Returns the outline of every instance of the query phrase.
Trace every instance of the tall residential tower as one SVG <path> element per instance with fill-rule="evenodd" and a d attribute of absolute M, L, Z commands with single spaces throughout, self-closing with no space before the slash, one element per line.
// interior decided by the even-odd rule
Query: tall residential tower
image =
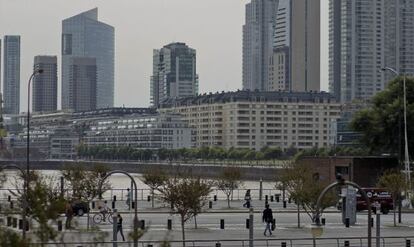
<path fill-rule="evenodd" d="M 4 54 L 3 64 L 4 62 L 3 77 L 3 83 L 4 113 L 7 114 L 19 114 L 20 110 L 20 36 L 13 35 L 15 36 L 5 36 L 3 45 L 4 49 L 3 56 Z"/>
<path fill-rule="evenodd" d="M 347 103 L 356 99 L 365 100 L 370 98 L 378 92 L 384 89 L 388 81 L 392 79 L 394 75 L 382 72 L 381 67 L 390 67 L 396 69 L 399 73 L 414 76 L 414 2 L 403 0 L 379 0 L 375 1 L 369 0 L 330 0 L 330 62 L 330 69 L 329 73 L 330 91 L 343 103 Z"/>
<path fill-rule="evenodd" d="M 246 23 L 243 27 L 243 88 L 251 90 L 270 91 L 320 91 L 320 0 L 252 0 L 246 7 Z"/>
<path fill-rule="evenodd" d="M 196 72 L 196 51 L 188 46 L 184 43 L 171 43 L 158 50 L 154 50 L 153 55 L 153 74 L 151 77 L 151 107 L 157 107 L 163 101 L 169 98 L 176 98 L 196 95 L 198 92 L 198 76 Z"/>
<path fill-rule="evenodd" d="M 36 75 L 33 79 L 32 112 L 49 112 L 56 111 L 57 109 L 57 56 L 36 56 L 34 59 L 34 68 L 41 69 L 43 70 L 43 73 Z"/>
<path fill-rule="evenodd" d="M 64 20 L 62 24 L 62 108 L 66 109 L 71 101 L 68 89 L 70 82 L 70 78 L 66 76 L 68 73 L 71 57 L 81 57 L 96 58 L 97 74 L 96 98 L 97 108 L 113 107 L 114 103 L 114 28 L 108 24 L 98 21 L 98 9 L 96 8 Z"/>

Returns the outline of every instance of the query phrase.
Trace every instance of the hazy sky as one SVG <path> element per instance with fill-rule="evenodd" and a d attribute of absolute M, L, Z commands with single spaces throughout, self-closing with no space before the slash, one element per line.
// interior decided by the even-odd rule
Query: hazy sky
<path fill-rule="evenodd" d="M 191 47 L 197 50 L 197 69 L 200 79 L 200 92 L 210 92 L 235 90 L 241 88 L 242 82 L 242 26 L 244 22 L 245 4 L 251 0 L 0 0 L 0 36 L 17 34 L 21 36 L 21 111 L 26 110 L 27 80 L 31 73 L 33 66 L 33 57 L 37 55 L 58 55 L 59 98 L 60 102 L 60 65 L 61 20 L 95 7 L 99 8 L 98 19 L 115 27 L 115 106 L 149 106 L 149 82 L 152 70 L 152 51 L 174 41 L 185 42 Z M 321 66 L 322 78 L 322 89 L 327 91 L 328 63 L 328 33 L 328 0 L 322 0 L 322 6 L 322 50 Z"/>

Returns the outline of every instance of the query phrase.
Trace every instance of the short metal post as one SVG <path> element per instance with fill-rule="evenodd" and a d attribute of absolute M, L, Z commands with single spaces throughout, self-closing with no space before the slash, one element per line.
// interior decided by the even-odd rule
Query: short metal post
<path fill-rule="evenodd" d="M 217 195 L 214 195 L 213 198 L 214 201 L 217 201 Z"/>
<path fill-rule="evenodd" d="M 321 220 L 322 225 L 325 225 L 326 224 L 326 220 L 327 219 L 323 218 Z"/>
<path fill-rule="evenodd" d="M 60 233 L 63 229 L 62 221 L 60 220 L 56 223 L 58 223 L 58 231 L 60 231 Z"/>
<path fill-rule="evenodd" d="M 169 219 L 167 221 L 167 228 L 168 230 L 172 230 L 172 221 L 173 220 Z"/>
<path fill-rule="evenodd" d="M 407 239 L 406 242 L 406 247 L 411 247 L 411 240 Z"/>
<path fill-rule="evenodd" d="M 376 216 L 376 247 L 381 247 L 380 243 L 381 239 L 380 234 L 380 226 L 381 228 L 380 218 L 381 214 L 379 213 L 377 213 Z"/>
<path fill-rule="evenodd" d="M 286 242 L 282 242 L 281 245 L 281 247 L 287 247 L 287 243 Z"/>
<path fill-rule="evenodd" d="M 279 195 L 275 195 L 276 202 L 279 203 L 280 201 L 280 196 Z"/>
<path fill-rule="evenodd" d="M 147 201 L 150 202 L 151 200 L 151 196 L 149 194 L 147 197 Z"/>
<path fill-rule="evenodd" d="M 250 220 L 248 219 L 246 219 L 246 229 L 249 229 L 250 223 L 249 224 Z"/>
<path fill-rule="evenodd" d="M 225 227 L 225 223 L 224 219 L 221 219 L 220 222 L 220 229 L 224 229 Z"/>
<path fill-rule="evenodd" d="M 250 207 L 249 214 L 249 247 L 254 247 L 254 214 L 253 207 Z"/>
<path fill-rule="evenodd" d="M 261 201 L 262 200 L 263 192 L 263 181 L 261 177 L 259 187 L 259 200 Z"/>
<path fill-rule="evenodd" d="M 221 243 L 217 242 L 215 245 L 215 247 L 221 247 Z"/>
<path fill-rule="evenodd" d="M 117 200 L 117 198 L 115 194 L 113 197 L 113 201 L 116 202 Z"/>
<path fill-rule="evenodd" d="M 285 200 L 283 202 L 283 208 L 287 208 L 287 204 Z"/>
<path fill-rule="evenodd" d="M 351 219 L 347 218 L 345 220 L 345 227 L 348 228 L 350 227 L 350 220 Z"/>
<path fill-rule="evenodd" d="M 145 220 L 141 220 L 140 223 L 140 228 L 143 230 L 145 230 Z"/>
<path fill-rule="evenodd" d="M 212 201 L 209 201 L 209 209 L 212 209 Z"/>
<path fill-rule="evenodd" d="M 112 201 L 112 209 L 115 209 L 116 207 L 116 202 L 114 201 Z"/>
<path fill-rule="evenodd" d="M 113 219 L 113 247 L 117 247 L 118 246 L 117 243 L 117 227 L 118 217 L 117 210 L 114 210 L 113 217 L 112 215 Z"/>
<path fill-rule="evenodd" d="M 344 247 L 349 247 L 350 246 L 350 242 L 346 240 L 345 242 L 344 240 Z"/>
<path fill-rule="evenodd" d="M 272 194 L 270 197 L 270 201 L 273 202 L 274 202 L 274 198 Z"/>
<path fill-rule="evenodd" d="M 64 178 L 62 175 L 60 178 L 60 191 L 61 195 L 60 195 L 63 199 L 64 195 Z"/>

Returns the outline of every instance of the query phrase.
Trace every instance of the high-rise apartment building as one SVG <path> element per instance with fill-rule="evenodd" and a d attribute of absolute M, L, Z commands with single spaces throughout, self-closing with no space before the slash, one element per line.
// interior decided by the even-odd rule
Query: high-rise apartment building
<path fill-rule="evenodd" d="M 352 1 L 340 0 L 330 0 L 330 71 L 329 75 L 330 91 L 343 103 L 347 103 L 357 99 L 367 100 L 385 87 L 388 81 L 395 76 L 390 73 L 381 71 L 381 67 L 390 67 L 396 69 L 399 73 L 407 75 L 414 75 L 414 21 L 413 17 L 414 11 L 414 2 L 401 0 L 390 1 L 386 0 L 356 0 Z"/>
<path fill-rule="evenodd" d="M 188 46 L 184 43 L 171 43 L 158 50 L 154 50 L 153 55 L 153 74 L 151 77 L 151 102 L 152 107 L 157 107 L 163 101 L 170 98 L 178 98 L 182 97 L 193 96 L 198 93 L 198 76 L 196 72 L 196 51 Z"/>
<path fill-rule="evenodd" d="M 36 56 L 34 59 L 34 69 L 42 69 L 43 73 L 36 75 L 33 79 L 32 112 L 46 112 L 57 111 L 57 56 Z"/>
<path fill-rule="evenodd" d="M 276 21 L 278 0 L 253 0 L 246 5 L 245 18 L 245 24 L 243 27 L 243 89 L 266 91 L 268 86 L 269 60 L 273 52 L 273 29 Z"/>
<path fill-rule="evenodd" d="M 114 104 L 114 28 L 108 24 L 98 21 L 98 9 L 96 8 L 64 20 L 62 23 L 62 108 L 67 108 L 70 101 L 68 87 L 70 83 L 70 78 L 63 76 L 68 73 L 71 56 L 80 57 L 91 57 L 96 58 L 97 72 L 97 108 L 103 108 L 112 107 Z"/>
<path fill-rule="evenodd" d="M 97 94 L 96 90 L 97 84 L 97 64 L 95 58 L 87 57 L 71 57 L 68 61 L 68 67 L 67 74 L 63 74 L 68 78 L 67 92 L 69 101 L 67 105 L 61 107 L 64 110 L 72 110 L 76 112 L 81 111 L 87 111 L 96 109 L 97 99 Z"/>
<path fill-rule="evenodd" d="M 320 0 L 252 0 L 246 7 L 246 23 L 243 28 L 243 88 L 251 90 L 270 91 L 320 91 Z"/>
<path fill-rule="evenodd" d="M 4 114 L 19 114 L 20 110 L 20 36 L 14 35 L 12 36 L 5 36 L 3 45 L 4 49 L 3 56 L 4 54 L 3 65 L 4 63 L 3 76 L 3 86 L 4 108 Z"/>

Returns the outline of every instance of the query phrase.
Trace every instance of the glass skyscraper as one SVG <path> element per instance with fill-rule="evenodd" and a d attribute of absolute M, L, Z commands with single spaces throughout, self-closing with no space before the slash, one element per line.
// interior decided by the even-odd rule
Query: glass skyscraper
<path fill-rule="evenodd" d="M 20 36 L 4 36 L 4 66 L 3 73 L 4 77 L 3 82 L 4 112 L 6 114 L 19 114 L 20 110 Z"/>
<path fill-rule="evenodd" d="M 42 69 L 43 73 L 36 75 L 33 79 L 33 86 L 32 109 L 33 112 L 51 112 L 57 110 L 57 56 L 36 56 L 34 59 L 34 69 Z"/>
<path fill-rule="evenodd" d="M 68 77 L 71 57 L 81 57 L 96 58 L 97 73 L 96 98 L 96 108 L 102 108 L 113 107 L 114 103 L 114 28 L 107 24 L 98 21 L 98 9 L 96 8 L 63 20 L 62 25 L 62 109 L 70 109 L 71 96 L 69 93 L 70 77 Z"/>
<path fill-rule="evenodd" d="M 198 92 L 198 76 L 196 72 L 196 51 L 187 46 L 185 43 L 172 43 L 159 50 L 154 50 L 153 55 L 153 74 L 151 77 L 151 106 L 156 107 L 163 101 L 169 98 L 176 98 L 196 95 Z"/>

